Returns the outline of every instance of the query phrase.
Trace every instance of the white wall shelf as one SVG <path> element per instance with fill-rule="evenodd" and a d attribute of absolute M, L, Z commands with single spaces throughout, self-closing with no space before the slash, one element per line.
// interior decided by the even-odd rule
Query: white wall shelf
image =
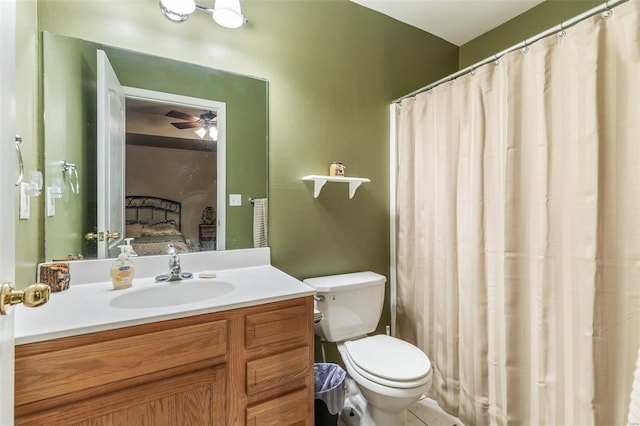
<path fill-rule="evenodd" d="M 357 189 L 361 184 L 366 182 L 370 182 L 369 178 L 346 177 L 342 176 L 331 176 L 313 175 L 309 175 L 302 178 L 303 181 L 314 181 L 314 198 L 318 198 L 322 188 L 327 182 L 345 182 L 349 184 L 349 198 L 352 199 Z"/>

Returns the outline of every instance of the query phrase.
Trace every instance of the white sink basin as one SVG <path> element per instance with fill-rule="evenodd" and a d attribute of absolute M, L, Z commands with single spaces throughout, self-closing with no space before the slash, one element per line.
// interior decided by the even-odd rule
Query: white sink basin
<path fill-rule="evenodd" d="M 142 289 L 136 290 L 134 286 L 132 290 L 117 296 L 111 300 L 110 305 L 116 308 L 129 309 L 156 308 L 188 304 L 206 301 L 231 293 L 236 288 L 234 284 L 228 282 L 215 279 L 190 279 L 188 280 L 176 281 L 164 283 L 158 283 Z"/>

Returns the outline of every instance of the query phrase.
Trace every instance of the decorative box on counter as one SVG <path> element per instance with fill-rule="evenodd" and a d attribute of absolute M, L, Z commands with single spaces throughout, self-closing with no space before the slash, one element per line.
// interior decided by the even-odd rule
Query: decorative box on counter
<path fill-rule="evenodd" d="M 69 288 L 70 281 L 69 264 L 60 262 L 54 263 L 40 264 L 38 282 L 46 284 L 50 286 L 52 292 L 58 292 L 66 290 Z"/>

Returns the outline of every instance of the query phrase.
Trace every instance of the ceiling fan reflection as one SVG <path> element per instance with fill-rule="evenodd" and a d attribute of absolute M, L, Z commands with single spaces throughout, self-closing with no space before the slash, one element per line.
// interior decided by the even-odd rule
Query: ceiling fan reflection
<path fill-rule="evenodd" d="M 181 130 L 186 129 L 195 129 L 196 134 L 201 138 L 203 138 L 208 135 L 212 140 L 217 141 L 217 116 L 214 112 L 210 111 L 203 113 L 198 117 L 175 110 L 171 110 L 164 116 L 185 120 L 184 122 L 176 122 L 170 123 L 175 127 Z"/>

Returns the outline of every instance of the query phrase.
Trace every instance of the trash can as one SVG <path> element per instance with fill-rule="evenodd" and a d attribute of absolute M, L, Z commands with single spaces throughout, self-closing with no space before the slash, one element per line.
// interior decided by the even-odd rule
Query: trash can
<path fill-rule="evenodd" d="M 336 426 L 339 412 L 343 409 L 345 396 L 344 383 L 346 373 L 339 365 L 331 363 L 316 363 L 314 366 L 314 403 L 315 411 L 314 422 L 315 426 Z"/>

